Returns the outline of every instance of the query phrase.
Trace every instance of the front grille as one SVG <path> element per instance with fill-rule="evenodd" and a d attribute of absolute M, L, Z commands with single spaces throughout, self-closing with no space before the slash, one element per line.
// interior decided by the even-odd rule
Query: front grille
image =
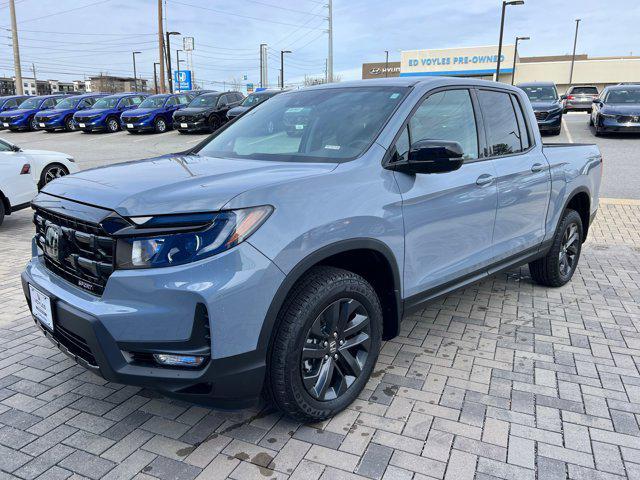
<path fill-rule="evenodd" d="M 141 120 L 146 117 L 140 116 L 136 117 L 126 117 L 122 119 L 124 123 L 135 123 Z"/>
<path fill-rule="evenodd" d="M 182 115 L 181 116 L 177 116 L 176 115 L 175 120 L 181 122 L 185 122 L 189 119 L 186 116 Z"/>
<path fill-rule="evenodd" d="M 36 119 L 40 122 L 44 122 L 43 123 L 47 122 L 52 119 L 48 117 L 38 117 L 38 119 Z"/>
<path fill-rule="evenodd" d="M 640 117 L 634 116 L 630 116 L 621 115 L 617 116 L 617 121 L 620 123 L 631 123 L 638 122 L 640 121 Z"/>
<path fill-rule="evenodd" d="M 108 237 L 99 225 L 60 215 L 37 207 L 34 216 L 34 222 L 36 226 L 36 241 L 44 253 L 45 266 L 52 272 L 88 292 L 98 295 L 102 294 L 108 279 L 114 268 L 115 239 Z"/>
<path fill-rule="evenodd" d="M 53 337 L 71 353 L 83 359 L 92 366 L 97 367 L 97 362 L 84 338 L 57 324 L 56 323 Z"/>
<path fill-rule="evenodd" d="M 548 112 L 544 111 L 535 111 L 535 116 L 537 120 L 544 120 L 547 118 L 548 114 Z"/>

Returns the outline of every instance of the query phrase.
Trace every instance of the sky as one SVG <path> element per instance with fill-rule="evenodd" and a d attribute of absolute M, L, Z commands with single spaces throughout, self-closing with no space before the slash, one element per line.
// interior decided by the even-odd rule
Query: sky
<path fill-rule="evenodd" d="M 193 60 L 194 77 L 206 88 L 218 88 L 224 83 L 259 81 L 259 43 L 269 45 L 268 63 L 270 82 L 274 87 L 278 79 L 280 50 L 291 50 L 285 61 L 286 83 L 301 83 L 305 76 L 323 77 L 328 48 L 326 0 L 166 0 L 166 18 L 168 29 L 196 39 Z M 136 57 L 138 75 L 151 80 L 153 76 L 153 62 L 157 60 L 157 0 L 15 0 L 24 77 L 31 76 L 31 65 L 35 64 L 37 79 L 75 80 L 102 73 L 133 76 L 132 51 L 141 51 Z M 334 72 L 343 80 L 360 79 L 362 62 L 384 61 L 385 50 L 389 51 L 390 61 L 399 60 L 401 50 L 493 45 L 498 43 L 501 2 L 497 0 L 442 1 L 436 0 L 333 0 Z M 516 35 L 532 37 L 519 45 L 520 56 L 571 54 L 576 18 L 581 18 L 577 52 L 597 56 L 640 55 L 640 0 L 525 0 L 525 5 L 507 7 L 504 42 L 511 43 Z M 13 76 L 13 67 L 8 0 L 0 1 L 0 76 Z M 172 38 L 172 61 L 182 42 L 178 35 Z"/>

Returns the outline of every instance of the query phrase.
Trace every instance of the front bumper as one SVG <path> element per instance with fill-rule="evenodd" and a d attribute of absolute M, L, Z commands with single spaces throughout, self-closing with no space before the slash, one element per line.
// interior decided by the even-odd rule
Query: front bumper
<path fill-rule="evenodd" d="M 537 123 L 540 131 L 547 131 L 556 130 L 561 128 L 562 115 L 562 111 L 552 113 L 548 114 L 545 119 L 537 119 Z"/>
<path fill-rule="evenodd" d="M 155 130 L 154 119 L 152 118 L 141 121 L 133 122 L 128 122 L 126 118 L 121 118 L 121 128 L 124 130 L 136 132 L 150 131 Z"/>
<path fill-rule="evenodd" d="M 194 120 L 190 118 L 186 120 L 181 121 L 173 120 L 173 128 L 179 131 L 184 132 L 192 132 L 206 130 L 210 128 L 207 122 L 206 118 Z"/>
<path fill-rule="evenodd" d="M 640 133 L 640 122 L 628 122 L 620 123 L 617 119 L 604 117 L 601 116 L 598 121 L 599 121 L 599 130 L 607 132 L 630 133 Z"/>
<path fill-rule="evenodd" d="M 105 123 L 107 118 L 98 118 L 91 120 L 79 120 L 74 117 L 74 120 L 76 124 L 78 129 L 87 132 L 98 131 L 102 131 L 106 129 Z"/>
<path fill-rule="evenodd" d="M 94 296 L 74 286 L 47 270 L 41 257 L 34 255 L 22 276 L 23 290 L 30 305 L 29 283 L 51 297 L 54 322 L 54 333 L 36 322 L 50 340 L 82 366 L 110 381 L 158 390 L 168 396 L 222 408 L 240 408 L 254 403 L 261 393 L 266 365 L 266 349 L 259 346 L 258 340 L 269 305 L 284 277 L 277 267 L 247 242 L 222 254 L 186 266 L 144 270 L 117 271 L 112 274 L 101 297 Z M 125 352 L 148 351 L 164 352 L 171 346 L 184 344 L 195 330 L 194 313 L 199 305 L 205 306 L 208 313 L 211 359 L 200 369 L 171 368 L 135 361 Z"/>
<path fill-rule="evenodd" d="M 30 123 L 28 118 L 21 117 L 17 119 L 8 119 L 0 118 L 0 124 L 4 129 L 15 130 L 13 131 L 21 130 L 30 129 Z"/>
<path fill-rule="evenodd" d="M 64 117 L 57 118 L 42 122 L 36 115 L 35 119 L 38 124 L 38 128 L 42 130 L 61 129 L 65 129 Z"/>

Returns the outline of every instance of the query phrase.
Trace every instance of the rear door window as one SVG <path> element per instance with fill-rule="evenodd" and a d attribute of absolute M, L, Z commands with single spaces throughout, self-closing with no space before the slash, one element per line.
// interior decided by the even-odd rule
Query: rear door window
<path fill-rule="evenodd" d="M 486 90 L 478 90 L 478 98 L 482 112 L 487 139 L 489 156 L 498 156 L 507 155 L 519 152 L 523 150 L 520 138 L 520 131 L 513 105 L 511 101 L 509 93 Z"/>
<path fill-rule="evenodd" d="M 131 105 L 137 106 L 138 105 L 141 103 L 142 103 L 144 97 L 139 96 L 135 96 L 130 98 Z"/>
<path fill-rule="evenodd" d="M 512 104 L 515 111 L 519 130 L 519 136 L 521 144 L 521 150 L 527 150 L 532 144 L 527 127 L 527 125 L 524 114 L 521 104 L 518 99 L 515 95 L 511 95 Z"/>

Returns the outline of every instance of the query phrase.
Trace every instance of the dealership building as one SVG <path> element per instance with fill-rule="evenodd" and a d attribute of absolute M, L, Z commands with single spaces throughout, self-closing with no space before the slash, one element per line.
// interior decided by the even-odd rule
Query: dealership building
<path fill-rule="evenodd" d="M 498 45 L 487 46 L 424 50 L 401 51 L 401 62 L 364 63 L 362 67 L 362 79 L 401 76 L 449 76 L 468 77 L 493 80 L 496 74 Z M 564 93 L 570 85 L 572 55 L 528 57 L 520 57 L 517 53 L 514 45 L 503 45 L 500 68 L 500 81 L 510 84 L 513 78 L 515 84 L 527 82 L 552 81 L 557 85 L 560 94 Z M 640 56 L 602 57 L 590 57 L 584 54 L 575 56 L 571 85 L 595 85 L 601 90 L 604 86 L 617 84 L 623 82 L 640 82 Z"/>

